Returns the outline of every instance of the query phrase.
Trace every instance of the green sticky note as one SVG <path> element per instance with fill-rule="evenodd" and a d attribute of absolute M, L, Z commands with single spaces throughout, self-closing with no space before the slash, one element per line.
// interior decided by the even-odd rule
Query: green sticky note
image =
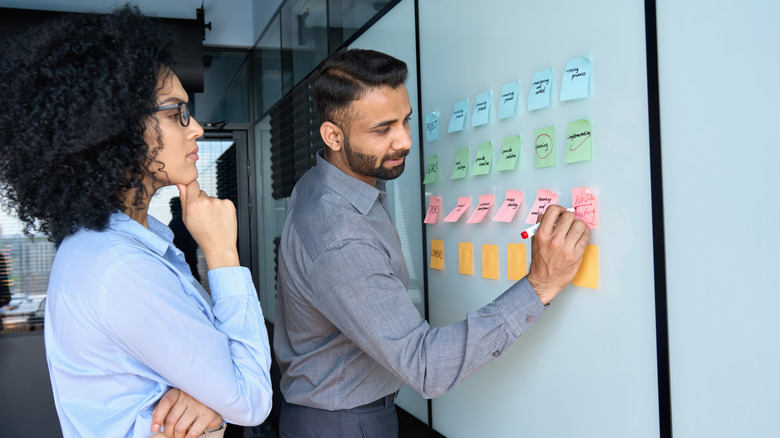
<path fill-rule="evenodd" d="M 587 161 L 592 159 L 592 130 L 590 121 L 584 119 L 580 119 L 567 124 L 567 129 L 566 146 L 564 154 L 564 159 L 565 163 L 570 163 L 582 161 Z"/>
<path fill-rule="evenodd" d="M 549 126 L 535 131 L 535 141 L 534 148 L 535 152 L 534 156 L 535 168 L 540 168 L 554 166 L 556 165 L 556 150 L 555 152 L 556 137 L 555 126 Z"/>
<path fill-rule="evenodd" d="M 484 175 L 489 174 L 493 155 L 493 148 L 492 141 L 489 141 L 478 144 L 477 151 L 473 167 L 472 168 L 471 175 Z"/>
<path fill-rule="evenodd" d="M 424 184 L 434 183 L 437 179 L 439 168 L 439 155 L 433 155 L 428 158 L 428 163 L 426 167 L 424 180 L 423 183 Z"/>
<path fill-rule="evenodd" d="M 467 175 L 469 160 L 470 152 L 468 147 L 463 147 L 456 151 L 455 163 L 453 167 L 451 175 L 451 179 L 458 179 L 465 178 Z"/>
<path fill-rule="evenodd" d="M 518 157 L 520 153 L 521 139 L 519 134 L 503 138 L 503 144 L 497 168 L 498 171 L 511 170 L 515 168 Z"/>

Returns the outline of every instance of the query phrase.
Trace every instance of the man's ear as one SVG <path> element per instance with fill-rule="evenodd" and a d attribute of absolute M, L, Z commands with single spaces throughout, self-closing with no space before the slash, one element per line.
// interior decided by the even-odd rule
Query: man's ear
<path fill-rule="evenodd" d="M 340 127 L 331 122 L 326 121 L 321 124 L 320 129 L 320 133 L 322 138 L 324 142 L 331 150 L 335 152 L 339 151 L 342 147 L 344 138 L 343 133 Z"/>

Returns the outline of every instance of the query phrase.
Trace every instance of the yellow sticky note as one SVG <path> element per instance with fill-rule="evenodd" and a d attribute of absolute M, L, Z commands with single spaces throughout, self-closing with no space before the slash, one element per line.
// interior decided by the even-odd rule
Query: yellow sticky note
<path fill-rule="evenodd" d="M 499 279 L 498 251 L 498 245 L 482 245 L 482 277 L 490 279 Z"/>
<path fill-rule="evenodd" d="M 459 273 L 467 275 L 473 275 L 473 243 L 459 242 Z"/>
<path fill-rule="evenodd" d="M 443 240 L 431 240 L 431 248 L 430 269 L 444 270 Z"/>
<path fill-rule="evenodd" d="M 594 289 L 598 289 L 598 247 L 595 245 L 587 245 L 586 249 L 584 253 L 582 262 L 578 271 L 573 280 L 572 284 L 578 286 Z"/>
<path fill-rule="evenodd" d="M 526 250 L 526 245 L 521 243 L 519 244 L 508 244 L 508 258 L 507 256 L 508 264 L 507 272 L 509 280 L 521 280 L 527 273 Z"/>

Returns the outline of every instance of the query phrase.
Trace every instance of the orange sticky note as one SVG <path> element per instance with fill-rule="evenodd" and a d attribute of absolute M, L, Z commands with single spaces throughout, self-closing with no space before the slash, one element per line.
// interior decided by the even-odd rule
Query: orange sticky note
<path fill-rule="evenodd" d="M 431 240 L 431 246 L 430 269 L 444 270 L 443 240 Z"/>
<path fill-rule="evenodd" d="M 526 250 L 526 245 L 521 243 L 519 244 L 507 244 L 508 254 L 507 260 L 508 262 L 508 266 L 507 271 L 509 280 L 521 280 L 527 273 Z"/>
<path fill-rule="evenodd" d="M 595 245 L 587 245 L 580 268 L 574 278 L 572 284 L 578 286 L 594 289 L 598 289 L 598 247 Z"/>
<path fill-rule="evenodd" d="M 459 273 L 467 275 L 473 275 L 473 243 L 461 242 L 459 244 Z"/>
<path fill-rule="evenodd" d="M 498 253 L 498 245 L 482 245 L 482 277 L 490 279 L 499 279 Z"/>

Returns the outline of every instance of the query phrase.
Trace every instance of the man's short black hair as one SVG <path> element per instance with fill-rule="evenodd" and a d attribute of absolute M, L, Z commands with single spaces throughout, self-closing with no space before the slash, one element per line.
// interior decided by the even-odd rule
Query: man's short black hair
<path fill-rule="evenodd" d="M 353 101 L 360 99 L 369 89 L 384 86 L 395 88 L 405 83 L 408 71 L 405 63 L 384 53 L 372 50 L 354 49 L 333 54 L 324 60 L 318 67 L 313 79 L 311 91 L 321 122 L 329 121 L 339 126 L 349 123 L 349 109 Z"/>

